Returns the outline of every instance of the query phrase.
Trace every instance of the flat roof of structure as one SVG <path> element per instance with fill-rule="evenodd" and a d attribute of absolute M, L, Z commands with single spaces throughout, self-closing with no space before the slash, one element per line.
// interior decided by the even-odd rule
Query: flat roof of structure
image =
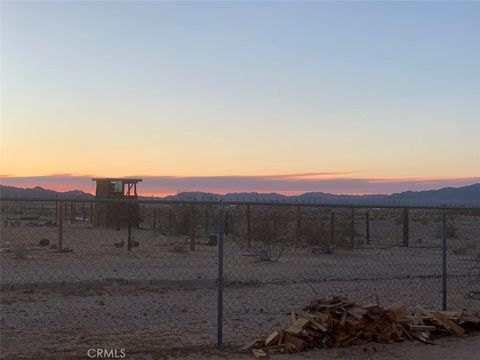
<path fill-rule="evenodd" d="M 92 178 L 92 181 L 101 182 L 112 182 L 121 181 L 125 183 L 135 183 L 143 181 L 143 179 L 135 178 Z"/>

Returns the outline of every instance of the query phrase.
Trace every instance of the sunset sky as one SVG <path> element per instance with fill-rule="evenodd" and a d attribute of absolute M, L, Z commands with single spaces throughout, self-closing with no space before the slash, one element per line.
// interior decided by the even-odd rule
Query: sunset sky
<path fill-rule="evenodd" d="M 466 185 L 480 181 L 480 2 L 120 2 L 1 2 L 1 183 L 24 187 L 37 186 L 61 190 L 76 189 L 94 191 L 91 176 L 138 176 L 146 178 L 139 188 L 142 194 L 167 194 L 190 190 L 218 192 L 255 191 L 292 194 L 313 191 L 340 193 L 385 193 Z"/>

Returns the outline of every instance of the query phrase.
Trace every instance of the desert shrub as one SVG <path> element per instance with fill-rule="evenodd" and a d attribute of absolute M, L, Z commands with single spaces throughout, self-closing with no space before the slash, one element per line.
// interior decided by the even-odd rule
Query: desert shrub
<path fill-rule="evenodd" d="M 172 249 L 173 251 L 174 252 L 179 253 L 183 253 L 187 252 L 187 248 L 185 244 L 178 243 L 174 245 Z"/>
<path fill-rule="evenodd" d="M 460 242 L 455 242 L 452 244 L 450 244 L 449 248 L 454 255 L 464 256 L 470 254 L 472 254 L 476 248 L 476 243 L 474 242 L 464 242 L 458 243 Z"/>
<path fill-rule="evenodd" d="M 24 245 L 18 245 L 20 246 L 16 246 L 13 250 L 13 255 L 15 259 L 20 260 L 27 260 L 28 258 L 27 254 L 27 250 Z"/>
<path fill-rule="evenodd" d="M 186 235 L 190 233 L 192 224 L 191 225 L 192 220 L 191 205 L 173 205 L 172 208 L 172 227 L 176 234 L 181 235 Z M 196 226 L 201 215 L 198 206 L 193 206 L 193 226 Z"/>
<path fill-rule="evenodd" d="M 313 247 L 313 252 L 333 253 L 334 249 L 339 248 L 351 249 L 352 244 L 351 241 L 352 229 L 355 236 L 363 235 L 352 228 L 352 220 L 350 211 L 345 211 L 337 210 L 333 212 L 333 230 L 332 227 L 332 215 L 330 210 L 318 209 L 309 212 L 304 218 L 302 226 L 302 235 L 304 240 L 307 245 Z"/>
<path fill-rule="evenodd" d="M 458 238 L 458 230 L 455 224 L 450 223 L 448 224 L 447 225 L 447 229 L 446 233 L 447 239 L 454 239 Z M 436 232 L 435 235 L 437 239 L 441 239 L 443 235 L 443 228 L 441 227 L 439 227 Z"/>
<path fill-rule="evenodd" d="M 447 227 L 447 238 L 457 238 L 458 236 L 458 231 L 457 227 L 453 224 L 448 224 Z"/>
<path fill-rule="evenodd" d="M 420 223 L 425 226 L 429 224 L 429 219 L 427 217 L 423 217 L 420 219 Z"/>
<path fill-rule="evenodd" d="M 403 217 L 402 215 L 400 216 L 395 217 L 394 223 L 398 226 L 403 225 Z"/>
<path fill-rule="evenodd" d="M 252 224 L 251 233 L 252 244 L 248 251 L 251 255 L 255 256 L 259 261 L 273 261 L 275 262 L 279 260 L 283 254 L 287 246 L 287 240 L 284 223 L 279 222 L 278 214 L 268 214 L 268 213 L 256 218 L 256 221 Z"/>
<path fill-rule="evenodd" d="M 315 248 L 319 249 L 323 252 L 327 254 L 332 254 L 336 246 L 334 239 L 332 240 L 331 233 L 329 225 L 325 223 L 318 223 L 310 223 L 309 226 L 304 228 L 303 231 L 304 238 L 308 245 L 315 246 L 313 252 L 316 252 Z"/>
<path fill-rule="evenodd" d="M 54 213 L 51 208 L 45 207 L 40 207 L 36 209 L 36 213 L 41 216 L 51 216 L 52 212 Z"/>

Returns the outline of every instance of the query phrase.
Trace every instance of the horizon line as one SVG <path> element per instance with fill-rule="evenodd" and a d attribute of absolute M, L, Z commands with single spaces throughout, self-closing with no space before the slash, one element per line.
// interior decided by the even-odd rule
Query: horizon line
<path fill-rule="evenodd" d="M 212 184 L 197 184 L 191 188 L 186 188 L 175 190 L 168 186 L 163 186 L 146 183 L 145 191 L 139 190 L 138 195 L 144 197 L 158 197 L 173 196 L 182 193 L 203 193 L 222 196 L 229 194 L 242 193 L 256 193 L 260 195 L 275 194 L 286 196 L 298 196 L 310 193 L 321 193 L 335 195 L 358 196 L 385 196 L 408 191 L 420 191 L 439 190 L 445 188 L 457 188 L 480 183 L 480 178 L 454 178 L 454 184 L 451 179 L 440 179 L 436 180 L 428 179 L 393 179 L 389 181 L 385 179 L 353 179 L 338 178 L 334 179 L 314 179 L 313 183 L 326 183 L 326 189 L 302 189 L 302 185 L 313 185 L 311 179 L 292 180 L 292 174 L 279 179 L 277 176 L 265 178 L 259 178 L 266 182 L 262 189 L 246 188 L 212 188 L 219 179 L 218 177 L 207 177 L 207 179 L 215 179 Z M 91 180 L 89 186 L 85 186 L 86 177 L 70 176 L 53 176 L 31 177 L 6 177 L 0 176 L 0 185 L 26 189 L 32 189 L 36 187 L 61 193 L 72 191 L 81 191 L 87 194 L 94 195 L 95 189 L 88 189 L 95 185 Z M 301 185 L 298 189 L 291 188 L 284 190 L 272 188 L 265 188 L 272 179 L 277 187 L 279 181 L 285 185 Z M 153 183 L 165 182 L 166 177 L 152 177 Z M 52 180 L 52 182 L 44 182 L 30 183 L 31 180 L 40 178 Z M 353 191 L 360 185 L 368 185 L 368 191 Z M 185 178 L 179 177 L 168 177 L 168 183 L 175 179 L 179 179 L 185 182 Z M 57 180 L 73 179 L 78 180 L 73 183 L 57 181 Z M 337 191 L 329 191 L 328 187 L 337 186 Z M 220 177 L 224 179 L 238 179 L 238 177 Z M 244 177 L 244 179 L 252 180 L 252 178 L 258 180 L 258 177 Z M 205 177 L 197 177 L 193 178 L 205 180 Z M 399 185 L 403 188 L 393 189 Z M 6 182 L 2 180 L 15 180 Z"/>

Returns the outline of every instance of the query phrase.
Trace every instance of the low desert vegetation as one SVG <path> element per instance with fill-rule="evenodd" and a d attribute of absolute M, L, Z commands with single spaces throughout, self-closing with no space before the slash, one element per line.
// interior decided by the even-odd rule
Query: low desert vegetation
<path fill-rule="evenodd" d="M 173 252 L 180 253 L 186 253 L 188 250 L 186 245 L 182 243 L 176 243 L 172 248 Z"/>
<path fill-rule="evenodd" d="M 279 260 L 287 247 L 287 243 L 288 239 L 285 235 L 285 223 L 281 222 L 278 214 L 273 214 L 273 216 L 262 216 L 255 221 L 251 230 L 251 237 L 252 243 L 248 250 L 249 253 L 254 256 L 260 261 L 270 261 L 275 262 Z"/>

